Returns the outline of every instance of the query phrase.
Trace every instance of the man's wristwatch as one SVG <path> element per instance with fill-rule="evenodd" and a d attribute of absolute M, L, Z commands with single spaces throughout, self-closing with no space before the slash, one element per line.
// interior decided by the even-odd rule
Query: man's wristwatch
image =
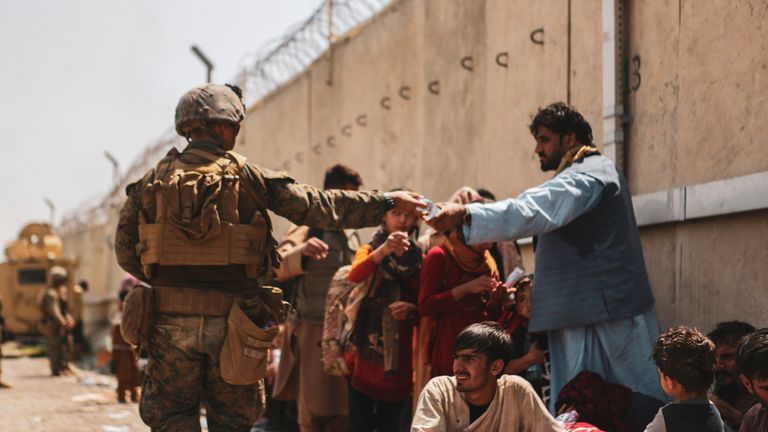
<path fill-rule="evenodd" d="M 395 203 L 394 199 L 390 197 L 389 193 L 384 193 L 385 201 L 385 205 L 387 212 L 395 207 Z"/>

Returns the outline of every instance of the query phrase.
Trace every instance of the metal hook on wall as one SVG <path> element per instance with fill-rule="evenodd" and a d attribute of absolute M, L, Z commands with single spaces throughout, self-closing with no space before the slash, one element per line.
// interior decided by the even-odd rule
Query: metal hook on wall
<path fill-rule="evenodd" d="M 398 92 L 400 97 L 405 100 L 410 100 L 411 98 L 410 92 L 411 88 L 412 87 L 406 86 L 402 86 Z"/>
<path fill-rule="evenodd" d="M 352 126 L 350 125 L 346 125 L 341 128 L 341 133 L 345 136 L 350 137 L 351 135 L 351 130 Z"/>
<path fill-rule="evenodd" d="M 290 171 L 291 163 L 290 161 L 285 161 L 282 166 L 284 169 L 284 171 Z"/>
<path fill-rule="evenodd" d="M 321 153 L 321 144 L 319 143 L 315 143 L 317 144 L 313 145 L 312 150 L 315 154 L 320 155 Z"/>
<path fill-rule="evenodd" d="M 356 118 L 356 122 L 359 126 L 364 127 L 368 126 L 367 125 L 367 115 L 365 114 L 361 114 Z"/>
<path fill-rule="evenodd" d="M 431 82 L 428 85 L 428 91 L 433 94 L 438 95 L 439 95 L 440 91 L 440 81 L 436 80 Z"/>
<path fill-rule="evenodd" d="M 470 72 L 474 70 L 474 66 L 473 57 L 471 56 L 466 56 L 461 59 L 460 63 L 462 67 Z"/>
<path fill-rule="evenodd" d="M 295 160 L 300 163 L 303 163 L 304 159 L 303 158 L 303 152 L 298 152 L 295 156 Z"/>
<path fill-rule="evenodd" d="M 381 107 L 387 110 L 390 110 L 391 108 L 391 100 L 389 97 L 385 97 L 381 99 L 380 104 Z"/>
<path fill-rule="evenodd" d="M 502 67 L 507 68 L 509 67 L 509 53 L 507 52 L 500 52 L 496 57 L 496 64 Z"/>
<path fill-rule="evenodd" d="M 539 28 L 531 32 L 530 36 L 530 40 L 535 44 L 544 45 L 544 37 L 545 33 L 543 28 Z"/>
<path fill-rule="evenodd" d="M 328 136 L 326 140 L 326 144 L 328 147 L 335 148 L 336 145 L 335 140 L 335 136 L 331 135 L 332 136 Z"/>

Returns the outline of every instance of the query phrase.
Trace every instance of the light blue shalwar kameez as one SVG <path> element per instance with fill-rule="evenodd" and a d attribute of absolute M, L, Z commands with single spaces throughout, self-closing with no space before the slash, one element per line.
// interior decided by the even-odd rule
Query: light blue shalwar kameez
<path fill-rule="evenodd" d="M 470 244 L 538 236 L 535 283 L 532 295 L 530 331 L 547 331 L 551 365 L 551 408 L 553 412 L 558 393 L 566 383 L 583 370 L 599 373 L 605 379 L 663 400 L 665 396 L 661 390 L 655 366 L 650 358 L 654 341 L 658 334 L 658 326 L 628 189 L 624 178 L 607 158 L 596 154 L 575 163 L 542 185 L 527 190 L 516 198 L 489 204 L 470 204 L 465 207 L 471 215 L 471 224 L 463 227 L 465 237 Z"/>

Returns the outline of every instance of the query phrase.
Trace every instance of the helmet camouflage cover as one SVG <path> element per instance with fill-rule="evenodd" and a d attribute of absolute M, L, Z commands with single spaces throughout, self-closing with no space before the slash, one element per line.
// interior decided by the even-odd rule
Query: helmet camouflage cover
<path fill-rule="evenodd" d="M 244 106 L 239 93 L 239 88 L 233 86 L 214 84 L 206 84 L 194 88 L 185 93 L 180 99 L 176 108 L 175 119 L 175 127 L 178 134 L 187 137 L 192 126 L 203 124 L 207 121 L 221 121 L 231 123 L 239 123 L 245 118 Z"/>

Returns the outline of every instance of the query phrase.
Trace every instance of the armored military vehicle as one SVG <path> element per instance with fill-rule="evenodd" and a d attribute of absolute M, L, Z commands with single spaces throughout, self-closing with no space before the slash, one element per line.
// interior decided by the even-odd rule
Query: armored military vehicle
<path fill-rule="evenodd" d="M 6 320 L 3 331 L 12 335 L 40 335 L 41 313 L 39 303 L 42 293 L 49 283 L 48 270 L 55 265 L 66 268 L 69 273 L 69 291 L 71 292 L 76 277 L 75 273 L 77 265 L 76 259 L 66 258 L 62 255 L 62 241 L 49 224 L 41 223 L 32 223 L 25 226 L 19 234 L 17 239 L 9 243 L 5 249 L 6 262 L 0 264 L 0 298 L 3 304 L 3 314 Z"/>

